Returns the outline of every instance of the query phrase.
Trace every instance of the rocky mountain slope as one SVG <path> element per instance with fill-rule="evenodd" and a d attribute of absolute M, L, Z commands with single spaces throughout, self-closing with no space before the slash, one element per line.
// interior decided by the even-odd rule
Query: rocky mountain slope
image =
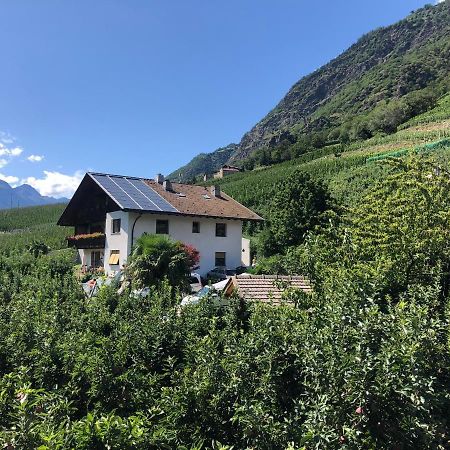
<path fill-rule="evenodd" d="M 0 181 L 0 209 L 15 208 L 19 207 L 43 205 L 60 203 L 64 203 L 69 200 L 65 198 L 56 199 L 52 197 L 44 196 L 40 195 L 38 191 L 31 186 L 26 184 L 13 188 L 7 183 L 1 180 Z"/>
<path fill-rule="evenodd" d="M 220 148 L 210 153 L 202 153 L 198 155 L 187 164 L 184 166 L 168 175 L 168 178 L 174 181 L 179 181 L 184 182 L 193 180 L 197 175 L 206 174 L 204 173 L 210 174 L 216 171 L 227 162 L 237 149 L 238 148 L 237 144 L 229 144 L 228 146 Z"/>
<path fill-rule="evenodd" d="M 227 161 L 223 162 L 238 164 L 259 150 L 265 148 L 273 148 L 282 144 L 302 146 L 304 136 L 319 135 L 321 143 L 316 148 L 328 142 L 369 138 L 377 132 L 393 132 L 400 123 L 434 106 L 435 102 L 450 86 L 449 70 L 450 52 L 450 0 L 446 0 L 434 6 L 428 5 L 416 11 L 396 24 L 375 30 L 363 36 L 345 52 L 319 69 L 298 81 L 271 112 L 244 135 L 240 143 L 235 147 Z M 191 177 L 217 168 L 210 161 L 222 162 L 216 153 L 200 155 L 175 173 L 186 182 L 185 172 Z M 392 114 L 393 105 L 405 109 L 405 105 L 398 102 L 404 98 L 409 110 L 393 121 L 393 125 L 384 128 L 372 123 L 377 112 L 379 116 Z M 306 147 L 300 153 L 310 150 Z M 358 123 L 364 119 L 367 123 Z"/>

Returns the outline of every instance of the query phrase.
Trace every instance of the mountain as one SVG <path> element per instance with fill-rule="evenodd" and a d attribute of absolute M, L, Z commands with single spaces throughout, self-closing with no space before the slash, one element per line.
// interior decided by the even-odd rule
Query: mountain
<path fill-rule="evenodd" d="M 268 158 L 269 163 L 278 162 L 329 144 L 367 139 L 378 133 L 387 134 L 395 132 L 398 126 L 416 115 L 434 107 L 439 97 L 449 90 L 450 82 L 449 70 L 450 50 L 450 0 L 434 5 L 428 5 L 412 13 L 407 17 L 393 25 L 377 29 L 363 36 L 352 46 L 332 61 L 298 81 L 272 111 L 245 134 L 225 163 L 240 164 L 267 149 L 278 149 L 280 154 Z M 188 164 L 190 177 L 201 173 L 194 162 L 197 157 Z M 206 155 L 212 161 L 215 157 L 215 151 Z"/>
<path fill-rule="evenodd" d="M 211 174 L 219 169 L 229 160 L 233 153 L 237 151 L 237 144 L 229 144 L 228 146 L 219 148 L 211 153 L 202 153 L 198 155 L 187 164 L 184 166 L 168 175 L 168 178 L 177 181 L 191 181 L 195 176 L 205 174 Z"/>
<path fill-rule="evenodd" d="M 0 180 L 0 209 L 15 208 L 19 207 L 43 205 L 61 203 L 69 202 L 67 198 L 56 198 L 40 195 L 38 191 L 28 184 L 24 184 L 14 188 L 4 181 Z"/>

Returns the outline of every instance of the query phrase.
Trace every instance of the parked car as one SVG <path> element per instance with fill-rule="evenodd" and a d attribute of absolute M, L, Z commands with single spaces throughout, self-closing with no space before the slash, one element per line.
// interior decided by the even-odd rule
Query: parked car
<path fill-rule="evenodd" d="M 235 268 L 236 275 L 239 275 L 247 272 L 248 268 L 245 266 L 239 266 Z"/>
<path fill-rule="evenodd" d="M 193 271 L 190 275 L 189 282 L 191 288 L 191 292 L 193 292 L 195 293 L 201 290 L 203 286 L 203 283 L 201 278 L 199 274 L 194 272 Z"/>
<path fill-rule="evenodd" d="M 228 280 L 224 280 L 217 283 L 210 285 L 205 286 L 201 289 L 197 293 L 188 295 L 183 298 L 180 306 L 183 307 L 189 305 L 194 305 L 200 302 L 201 299 L 209 295 L 210 295 L 215 306 L 224 306 L 228 304 L 228 299 L 222 298 L 218 293 L 222 291 L 226 285 Z"/>
<path fill-rule="evenodd" d="M 235 275 L 237 273 L 233 270 L 228 269 L 225 267 L 215 267 L 215 268 L 208 272 L 207 274 L 207 278 L 214 278 L 222 280 L 226 279 L 231 276 Z"/>

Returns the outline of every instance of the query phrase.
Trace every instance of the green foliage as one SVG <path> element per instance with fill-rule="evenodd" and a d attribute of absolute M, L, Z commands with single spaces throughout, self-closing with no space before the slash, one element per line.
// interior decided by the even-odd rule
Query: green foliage
<path fill-rule="evenodd" d="M 345 146 L 393 133 L 406 125 L 423 124 L 449 118 L 448 109 L 450 42 L 448 38 L 450 31 L 450 11 L 445 1 L 433 6 L 426 6 L 393 25 L 375 30 L 364 36 L 342 54 L 317 70 L 298 81 L 272 110 L 243 137 L 239 145 L 235 146 L 228 162 L 240 164 L 246 171 L 294 159 L 316 149 L 325 149 L 340 144 Z M 202 160 L 209 155 L 198 156 L 187 166 L 195 171 L 190 173 L 190 180 L 203 172 L 194 170 L 198 159 Z"/>
<path fill-rule="evenodd" d="M 190 254 L 187 253 L 181 242 L 176 242 L 171 240 L 165 236 L 149 234 L 143 234 L 137 241 L 133 250 L 132 254 L 128 259 L 127 272 L 135 286 L 139 288 L 158 285 L 165 279 L 175 288 L 188 289 L 188 277 L 190 272 L 191 262 Z"/>
<path fill-rule="evenodd" d="M 378 276 L 385 279 L 386 288 L 393 296 L 404 290 L 411 284 L 429 284 L 437 271 L 443 268 L 446 272 L 450 266 L 450 211 L 450 178 L 446 166 L 442 167 L 435 161 L 412 157 L 405 160 L 391 161 L 393 168 L 389 176 L 368 192 L 359 205 L 350 214 L 348 224 L 353 244 L 358 249 L 357 258 L 362 261 L 377 261 L 376 269 Z M 446 290 L 449 280 L 442 283 Z"/>
<path fill-rule="evenodd" d="M 316 227 L 324 223 L 325 219 L 325 212 L 331 210 L 333 206 L 330 196 L 325 187 L 320 183 L 311 179 L 309 175 L 297 170 L 280 183 L 274 187 L 274 192 L 270 206 L 272 212 L 270 220 L 270 227 L 271 237 L 275 241 L 278 252 L 282 251 L 290 246 L 298 245 L 302 243 L 306 232 L 311 231 Z M 267 254 L 272 248 L 267 249 L 263 252 Z"/>
<path fill-rule="evenodd" d="M 406 292 L 399 302 L 381 308 L 355 284 L 350 284 L 336 272 L 329 287 L 295 308 L 233 303 L 227 310 L 217 311 L 208 300 L 180 311 L 168 306 L 171 295 L 169 285 L 153 291 L 147 299 L 120 296 L 110 288 L 103 288 L 97 297 L 86 301 L 71 274 L 71 266 L 62 260 L 57 265 L 62 269 L 52 273 L 49 264 L 52 255 L 36 259 L 24 253 L 23 258 L 0 258 L 0 275 L 9 285 L 1 296 L 0 333 L 0 441 L 22 449 L 43 448 L 107 448 L 134 449 L 163 448 L 337 448 L 371 448 L 388 449 L 406 445 L 411 448 L 436 448 L 448 441 L 449 375 L 448 322 L 435 283 Z"/>
<path fill-rule="evenodd" d="M 55 205 L 49 205 L 6 210 L 0 210 L 0 248 L 3 253 L 12 254 L 19 253 L 28 246 L 33 245 L 33 242 L 41 242 L 54 250 L 61 249 L 67 247 L 66 237 L 73 232 L 71 228 L 60 227 L 55 224 L 66 205 L 62 204 Z"/>
<path fill-rule="evenodd" d="M 167 176 L 171 180 L 184 183 L 192 181 L 196 179 L 196 177 L 203 177 L 204 173 L 210 175 L 219 170 L 228 160 L 236 149 L 237 145 L 235 144 L 229 144 L 228 146 L 219 148 L 210 153 L 202 153 L 193 158 L 190 162 Z"/>
<path fill-rule="evenodd" d="M 66 204 L 54 204 L 50 205 L 0 210 L 0 231 L 9 231 L 20 230 L 37 225 L 46 224 L 55 224 L 66 206 Z"/>
<path fill-rule="evenodd" d="M 303 154 L 296 164 L 286 163 L 224 179 L 221 184 L 240 201 L 247 199 L 271 219 L 281 213 L 268 206 L 279 188 L 278 180 L 295 203 L 320 187 L 322 181 L 339 201 L 346 205 L 338 222 L 332 214 L 327 224 L 312 232 L 310 222 L 303 243 L 286 248 L 286 254 L 257 259 L 256 273 L 306 274 L 312 280 L 313 294 L 286 293 L 297 305 L 276 307 L 232 299 L 229 307 L 218 310 L 211 298 L 205 297 L 199 304 L 180 309 L 174 306 L 174 280 L 155 283 L 146 299 L 118 293 L 111 287 L 102 287 L 95 298 L 85 299 L 73 272 L 73 249 L 55 250 L 53 232 L 59 229 L 52 223 L 8 228 L 8 234 L 0 237 L 0 441 L 6 448 L 25 449 L 173 449 L 247 449 L 340 449 L 447 448 L 449 440 L 450 326 L 449 280 L 450 255 L 449 152 L 446 146 L 432 145 L 431 151 L 408 152 L 409 156 L 366 164 L 367 157 L 396 149 L 376 148 L 398 140 L 404 145 L 408 130 L 400 131 L 405 134 L 371 138 L 371 147 L 346 146 L 339 157 L 317 149 L 313 159 Z M 151 266 L 170 276 L 179 272 L 168 267 L 181 247 L 159 237 L 145 236 L 135 250 L 135 258 L 147 258 Z M 411 150 L 425 140 L 437 140 L 434 132 L 411 136 Z M 33 239 L 53 248 L 48 254 L 26 250 Z M 17 242 L 13 248 L 3 246 L 3 236 L 10 236 Z M 257 236 L 267 243 L 272 235 L 265 230 Z M 49 233 L 39 234 L 40 226 Z M 157 255 L 164 255 L 159 266 Z"/>

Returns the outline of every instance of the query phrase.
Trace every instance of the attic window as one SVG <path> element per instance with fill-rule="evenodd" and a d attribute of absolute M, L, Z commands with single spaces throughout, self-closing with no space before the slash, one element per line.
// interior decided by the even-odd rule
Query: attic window
<path fill-rule="evenodd" d="M 200 222 L 196 221 L 195 220 L 192 224 L 192 233 L 200 233 Z"/>
<path fill-rule="evenodd" d="M 186 194 L 182 193 L 178 193 L 176 194 L 180 197 L 186 197 Z"/>
<path fill-rule="evenodd" d="M 206 199 L 210 199 L 211 197 L 209 195 L 205 194 L 203 194 L 203 197 Z"/>

